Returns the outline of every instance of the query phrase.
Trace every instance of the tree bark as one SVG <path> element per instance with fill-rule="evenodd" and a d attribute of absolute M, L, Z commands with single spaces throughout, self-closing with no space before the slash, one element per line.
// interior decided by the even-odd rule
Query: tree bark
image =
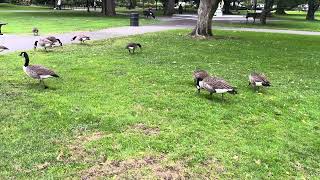
<path fill-rule="evenodd" d="M 265 0 L 265 3 L 263 11 L 262 11 L 260 19 L 261 23 L 262 24 L 266 24 L 266 20 L 269 13 L 271 12 L 273 4 L 274 4 L 274 0 Z"/>
<path fill-rule="evenodd" d="M 286 6 L 284 0 L 278 0 L 277 4 L 277 8 L 275 13 L 279 15 L 285 15 L 286 14 L 285 10 Z"/>
<path fill-rule="evenodd" d="M 220 0 L 201 0 L 199 5 L 198 12 L 198 18 L 196 26 L 192 32 L 191 33 L 192 36 L 196 37 L 200 37 L 204 38 L 213 36 L 212 29 L 212 19 L 218 7 L 218 4 L 222 1 Z"/>
<path fill-rule="evenodd" d="M 224 0 L 223 14 L 227 14 L 232 15 L 233 14 L 230 9 L 231 6 L 230 5 L 232 1 L 230 0 Z"/>
<path fill-rule="evenodd" d="M 308 12 L 306 18 L 306 20 L 312 21 L 315 20 L 315 13 L 319 7 L 319 0 L 308 0 Z"/>
<path fill-rule="evenodd" d="M 115 8 L 115 0 L 103 0 L 102 3 L 102 13 L 107 16 L 114 16 L 116 15 Z"/>
<path fill-rule="evenodd" d="M 87 12 L 90 12 L 90 5 L 89 0 L 86 0 Z"/>
<path fill-rule="evenodd" d="M 170 16 L 174 14 L 175 12 L 174 6 L 175 4 L 175 0 L 166 0 L 165 6 L 164 15 Z"/>
<path fill-rule="evenodd" d="M 285 9 L 283 8 L 277 8 L 275 13 L 279 15 L 286 15 Z"/>
<path fill-rule="evenodd" d="M 135 8 L 137 4 L 136 0 L 129 0 L 129 7 L 127 8 L 131 9 L 135 9 Z"/>

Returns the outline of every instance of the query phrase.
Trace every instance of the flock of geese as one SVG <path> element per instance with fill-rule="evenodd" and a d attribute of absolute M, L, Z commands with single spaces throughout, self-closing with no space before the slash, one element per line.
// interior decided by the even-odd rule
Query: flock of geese
<path fill-rule="evenodd" d="M 23 71 L 31 78 L 39 80 L 41 86 L 42 84 L 46 90 L 47 87 L 49 86 L 45 85 L 45 84 L 43 80 L 49 78 L 57 78 L 60 76 L 52 70 L 41 65 L 29 65 L 30 61 L 29 56 L 26 52 L 21 52 L 19 55 L 23 57 L 25 61 L 24 65 L 23 66 Z M 45 38 L 42 38 L 34 42 L 34 49 L 37 49 L 38 46 L 43 48 L 43 49 L 47 50 L 47 48 L 51 48 L 57 45 L 58 42 L 61 47 L 63 45 L 60 39 L 57 38 L 53 36 L 49 36 Z M 141 44 L 137 43 L 130 43 L 124 48 L 128 49 L 129 53 L 134 53 L 137 48 L 141 49 L 142 48 Z M 84 43 L 86 41 L 91 40 L 90 37 L 82 34 L 74 36 L 71 40 L 72 41 L 78 40 L 80 43 Z M 36 28 L 32 28 L 32 32 L 34 36 L 38 36 L 40 31 Z M 5 50 L 9 50 L 7 47 L 0 45 L 0 52 L 4 51 Z"/>
<path fill-rule="evenodd" d="M 207 90 L 210 94 L 211 95 L 214 93 L 221 94 L 222 96 L 222 101 L 224 93 L 237 94 L 237 92 L 236 88 L 231 85 L 225 80 L 222 78 L 214 76 L 210 76 L 208 72 L 204 70 L 197 70 L 193 72 L 193 76 L 195 84 L 195 85 L 199 93 L 201 89 L 203 89 Z M 265 87 L 271 86 L 271 84 L 267 77 L 263 74 L 261 73 L 254 72 L 249 75 L 249 85 L 256 89 L 264 86 Z"/>
<path fill-rule="evenodd" d="M 208 72 L 204 70 L 197 70 L 193 72 L 194 83 L 199 93 L 201 89 L 208 91 L 212 95 L 213 93 L 222 94 L 222 100 L 225 93 L 237 94 L 236 88 L 228 83 L 227 81 L 222 78 L 214 76 L 210 76 Z M 49 78 L 58 78 L 59 76 L 52 70 L 41 65 L 30 65 L 29 62 L 30 62 L 29 55 L 25 52 L 21 52 L 20 55 L 24 58 L 25 62 L 23 67 L 23 71 L 31 78 L 39 80 L 40 84 L 44 86 L 44 88 L 49 88 L 45 84 L 43 80 Z M 249 75 L 249 85 L 256 89 L 263 86 L 267 87 L 272 85 L 265 75 L 261 73 L 254 72 Z M 52 36 L 45 37 L 47 38 L 40 39 L 34 43 L 34 50 L 39 46 L 45 49 L 55 46 L 58 42 L 61 47 L 63 45 L 59 38 Z M 141 51 L 142 46 L 138 43 L 128 43 L 126 47 L 130 54 L 135 52 L 138 47 Z M 90 40 L 90 37 L 82 34 L 72 37 L 71 42 L 76 40 L 83 44 L 86 41 Z M 37 36 L 39 32 L 38 28 L 33 28 L 32 32 Z M 0 52 L 8 49 L 7 47 L 0 45 Z"/>

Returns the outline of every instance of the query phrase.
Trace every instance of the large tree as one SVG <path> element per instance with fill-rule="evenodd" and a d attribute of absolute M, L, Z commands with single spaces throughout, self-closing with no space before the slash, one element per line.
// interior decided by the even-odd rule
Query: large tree
<path fill-rule="evenodd" d="M 282 15 L 287 14 L 285 12 L 287 0 L 278 0 L 277 5 L 276 14 Z"/>
<path fill-rule="evenodd" d="M 233 0 L 224 0 L 223 14 L 233 14 L 231 11 L 231 5 L 230 4 L 235 1 Z"/>
<path fill-rule="evenodd" d="M 115 6 L 115 0 L 102 0 L 102 13 L 107 16 L 114 16 L 116 15 Z"/>
<path fill-rule="evenodd" d="M 276 12 L 274 13 L 281 15 L 287 14 L 285 12 L 285 10 L 290 10 L 296 7 L 301 4 L 303 4 L 307 1 L 305 0 L 278 0 L 276 4 L 277 4 Z"/>
<path fill-rule="evenodd" d="M 315 13 L 318 9 L 320 4 L 319 0 L 308 0 L 308 12 L 306 18 L 306 19 L 311 21 L 314 20 L 315 20 Z"/>
<path fill-rule="evenodd" d="M 272 9 L 274 2 L 274 0 L 265 0 L 264 8 L 261 14 L 260 20 L 262 24 L 266 24 L 266 21 L 267 17 L 273 9 Z"/>
<path fill-rule="evenodd" d="M 212 29 L 212 19 L 216 11 L 221 0 L 200 0 L 200 2 L 198 10 L 198 18 L 196 26 L 192 32 L 191 35 L 197 37 L 208 37 L 213 36 Z"/>
<path fill-rule="evenodd" d="M 128 8 L 130 9 L 134 9 L 136 7 L 137 3 L 137 1 L 135 0 L 129 0 L 128 4 L 129 4 Z"/>
<path fill-rule="evenodd" d="M 162 2 L 164 6 L 164 15 L 170 16 L 174 14 L 175 12 L 174 5 L 175 7 L 175 0 L 162 0 Z"/>

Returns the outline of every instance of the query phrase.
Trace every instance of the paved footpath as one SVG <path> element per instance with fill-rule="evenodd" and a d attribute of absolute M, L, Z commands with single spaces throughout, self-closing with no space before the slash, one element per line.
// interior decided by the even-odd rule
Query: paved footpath
<path fill-rule="evenodd" d="M 167 18 L 168 19 L 162 19 L 163 24 L 159 25 L 149 25 L 145 26 L 133 27 L 128 26 L 126 27 L 122 27 L 110 28 L 101 30 L 86 32 L 75 32 L 60 34 L 52 34 L 61 40 L 63 44 L 70 44 L 75 42 L 70 41 L 72 37 L 78 34 L 85 34 L 91 37 L 92 40 L 99 40 L 112 38 L 117 37 L 122 37 L 147 33 L 178 29 L 183 29 L 190 28 L 194 27 L 196 21 L 192 20 L 179 20 Z M 16 51 L 25 51 L 33 49 L 34 43 L 37 40 L 44 37 L 40 36 L 14 35 L 4 35 L 0 37 L 0 44 L 6 46 L 11 50 L 2 52 L 2 53 L 6 53 Z M 293 34 L 302 35 L 320 35 L 320 32 L 301 31 L 289 30 L 262 29 L 254 28 L 246 28 L 224 27 L 214 27 L 213 29 L 221 30 L 240 31 L 260 32 L 275 33 Z"/>
<path fill-rule="evenodd" d="M 84 34 L 88 36 L 93 40 L 99 40 L 112 38 L 117 37 L 122 37 L 126 36 L 142 34 L 152 32 L 156 32 L 177 29 L 185 28 L 186 27 L 166 26 L 146 26 L 132 27 L 129 26 L 125 27 L 110 28 L 101 30 L 86 32 L 85 31 L 81 32 L 75 32 L 60 34 L 51 34 L 60 39 L 63 44 L 79 43 L 77 41 L 71 42 L 71 38 L 79 34 Z M 44 36 L 10 35 L 4 35 L 0 37 L 0 44 L 5 46 L 9 48 L 9 51 L 5 51 L 1 53 L 6 53 L 16 51 L 25 51 L 33 49 L 35 41 L 48 36 L 48 35 Z"/>

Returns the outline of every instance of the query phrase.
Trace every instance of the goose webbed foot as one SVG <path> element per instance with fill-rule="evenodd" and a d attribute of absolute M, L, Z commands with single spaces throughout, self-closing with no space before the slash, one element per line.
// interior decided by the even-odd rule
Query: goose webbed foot
<path fill-rule="evenodd" d="M 46 86 L 43 80 L 40 80 L 40 85 L 43 85 L 44 89 L 48 89 L 48 88 L 47 84 Z"/>

